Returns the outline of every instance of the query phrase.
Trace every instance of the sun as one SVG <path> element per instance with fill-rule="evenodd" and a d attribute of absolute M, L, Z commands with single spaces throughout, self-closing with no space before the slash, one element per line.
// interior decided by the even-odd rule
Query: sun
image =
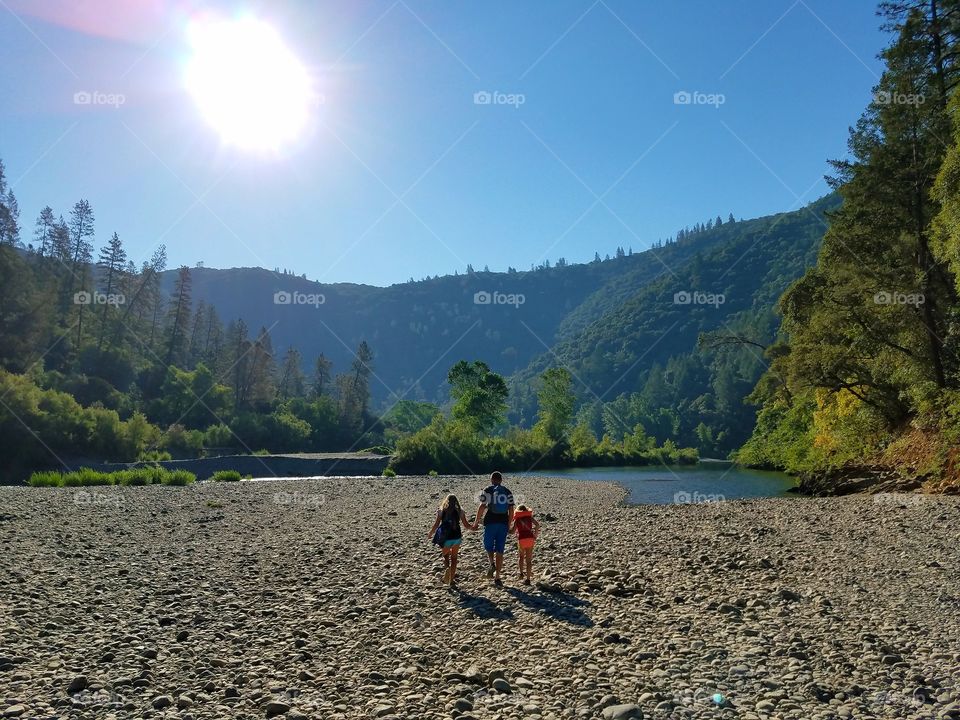
<path fill-rule="evenodd" d="M 286 45 L 273 27 L 259 19 L 247 17 L 233 20 L 196 20 L 188 27 L 188 35 L 192 50 L 185 72 L 185 82 L 203 117 L 219 134 L 224 142 L 250 151 L 276 151 L 300 137 L 307 125 L 316 96 L 307 70 Z"/>

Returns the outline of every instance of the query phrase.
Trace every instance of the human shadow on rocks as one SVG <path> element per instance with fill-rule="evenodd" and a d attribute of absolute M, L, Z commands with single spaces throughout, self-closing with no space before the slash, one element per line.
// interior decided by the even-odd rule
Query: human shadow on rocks
<path fill-rule="evenodd" d="M 487 597 L 471 594 L 458 588 L 454 591 L 457 593 L 457 601 L 463 608 L 472 612 L 482 619 L 509 620 L 513 620 L 514 616 L 513 611 L 509 608 L 504 608 L 499 606 Z"/>
<path fill-rule="evenodd" d="M 507 588 L 506 591 L 519 602 L 532 611 L 546 615 L 552 618 L 583 627 L 594 627 L 594 622 L 581 608 L 591 605 L 588 601 L 583 600 L 574 595 L 563 592 L 547 594 L 538 592 L 533 593 L 516 588 Z"/>

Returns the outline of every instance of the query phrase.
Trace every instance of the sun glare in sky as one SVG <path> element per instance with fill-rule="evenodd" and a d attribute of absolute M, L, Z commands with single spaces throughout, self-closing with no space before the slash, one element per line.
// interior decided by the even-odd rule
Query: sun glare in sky
<path fill-rule="evenodd" d="M 188 36 L 192 50 L 186 69 L 186 85 L 204 118 L 220 135 L 224 142 L 245 150 L 266 152 L 278 150 L 300 137 L 308 122 L 315 99 L 309 74 L 304 66 L 285 44 L 273 26 L 255 18 L 195 20 L 188 28 Z"/>

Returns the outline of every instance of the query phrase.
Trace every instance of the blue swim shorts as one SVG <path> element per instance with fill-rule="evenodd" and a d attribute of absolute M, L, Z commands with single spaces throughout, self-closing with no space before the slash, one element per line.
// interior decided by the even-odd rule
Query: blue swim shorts
<path fill-rule="evenodd" d="M 462 541 L 462 537 L 449 540 L 445 541 L 443 545 L 444 548 L 449 548 L 461 545 Z"/>
<path fill-rule="evenodd" d="M 487 552 L 503 553 L 505 549 L 508 527 L 506 523 L 494 523 L 484 526 L 484 547 Z"/>

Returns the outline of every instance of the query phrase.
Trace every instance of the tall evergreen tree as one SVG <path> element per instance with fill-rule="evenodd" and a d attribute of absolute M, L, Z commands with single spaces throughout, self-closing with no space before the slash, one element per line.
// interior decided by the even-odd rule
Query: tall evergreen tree
<path fill-rule="evenodd" d="M 120 295 L 117 291 L 126 268 L 126 253 L 117 233 L 114 232 L 108 244 L 101 249 L 98 261 L 98 265 L 103 292 L 109 301 L 103 303 L 101 311 L 101 324 L 98 342 L 98 349 L 102 349 L 107 331 L 110 313 L 117 313 L 116 305 L 112 301 L 113 297 Z"/>
<path fill-rule="evenodd" d="M 45 206 L 42 210 L 36 222 L 34 235 L 35 243 L 35 251 L 40 257 L 45 257 L 53 253 L 54 243 L 54 235 L 57 222 L 52 210 L 49 206 Z"/>
<path fill-rule="evenodd" d="M 5 175 L 5 170 L 2 160 L 0 160 L 0 246 L 8 246 L 15 247 L 20 244 L 19 207 L 13 192 L 8 186 L 8 182 Z"/>
<path fill-rule="evenodd" d="M 314 398 L 324 397 L 332 388 L 332 363 L 322 352 L 316 359 L 312 391 Z"/>
<path fill-rule="evenodd" d="M 180 267 L 173 291 L 168 302 L 168 308 L 166 326 L 166 349 L 165 364 L 168 366 L 182 361 L 185 353 L 191 310 L 192 281 L 189 267 L 184 265 Z"/>
<path fill-rule="evenodd" d="M 298 398 L 305 396 L 305 380 L 302 369 L 302 359 L 298 350 L 290 346 L 284 356 L 277 384 L 277 394 L 280 399 Z"/>

